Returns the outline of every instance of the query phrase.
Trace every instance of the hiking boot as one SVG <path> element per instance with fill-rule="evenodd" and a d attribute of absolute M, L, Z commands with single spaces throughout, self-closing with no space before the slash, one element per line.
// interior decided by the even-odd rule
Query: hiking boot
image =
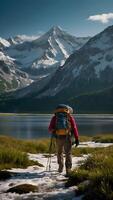
<path fill-rule="evenodd" d="M 58 171 L 60 174 L 63 170 L 63 166 L 59 166 Z"/>
<path fill-rule="evenodd" d="M 66 168 L 66 177 L 68 177 L 71 171 L 71 168 Z"/>

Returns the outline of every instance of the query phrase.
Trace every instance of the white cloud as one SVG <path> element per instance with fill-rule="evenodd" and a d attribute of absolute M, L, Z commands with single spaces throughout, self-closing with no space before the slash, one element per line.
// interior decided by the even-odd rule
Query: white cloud
<path fill-rule="evenodd" d="M 40 35 L 36 35 L 38 36 L 34 35 L 29 36 L 27 35 L 17 35 L 17 37 L 18 37 L 23 41 L 31 41 L 36 39 L 40 37 Z"/>
<path fill-rule="evenodd" d="M 112 19 L 113 19 L 113 13 L 105 13 L 103 14 L 93 15 L 88 17 L 88 20 L 94 21 L 98 21 L 104 24 L 107 23 Z"/>

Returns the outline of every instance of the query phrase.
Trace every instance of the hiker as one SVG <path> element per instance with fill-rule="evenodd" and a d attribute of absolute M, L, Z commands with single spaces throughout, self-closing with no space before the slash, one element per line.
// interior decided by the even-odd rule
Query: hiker
<path fill-rule="evenodd" d="M 71 171 L 72 166 L 71 149 L 73 144 L 72 139 L 74 135 L 74 142 L 76 145 L 77 146 L 79 145 L 78 132 L 76 124 L 74 119 L 71 114 L 73 111 L 74 110 L 70 107 L 64 104 L 60 104 L 56 109 L 52 118 L 50 122 L 49 128 L 49 132 L 53 134 L 51 135 L 54 137 L 56 137 L 57 151 L 57 161 L 59 165 L 58 171 L 60 174 L 63 170 L 64 165 L 63 160 L 63 150 L 65 154 L 65 159 L 66 175 L 68 176 L 70 171 Z"/>

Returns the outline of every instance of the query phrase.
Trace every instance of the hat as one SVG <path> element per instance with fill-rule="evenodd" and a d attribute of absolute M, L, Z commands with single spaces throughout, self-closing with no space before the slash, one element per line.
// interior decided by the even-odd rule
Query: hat
<path fill-rule="evenodd" d="M 68 105 L 63 104 L 59 104 L 56 108 L 55 110 L 58 112 L 58 110 L 64 109 L 64 112 L 67 112 L 71 114 L 73 113 L 73 111 L 72 107 L 71 107 Z"/>

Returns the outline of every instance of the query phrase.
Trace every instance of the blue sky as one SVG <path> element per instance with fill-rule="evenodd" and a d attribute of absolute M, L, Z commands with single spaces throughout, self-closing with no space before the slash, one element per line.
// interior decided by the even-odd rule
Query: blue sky
<path fill-rule="evenodd" d="M 48 31 L 52 26 L 57 25 L 68 32 L 74 35 L 79 36 L 92 36 L 98 33 L 104 29 L 108 26 L 113 24 L 113 0 L 0 0 L 0 37 L 5 37 L 5 38 L 19 34 L 34 35 Z"/>

